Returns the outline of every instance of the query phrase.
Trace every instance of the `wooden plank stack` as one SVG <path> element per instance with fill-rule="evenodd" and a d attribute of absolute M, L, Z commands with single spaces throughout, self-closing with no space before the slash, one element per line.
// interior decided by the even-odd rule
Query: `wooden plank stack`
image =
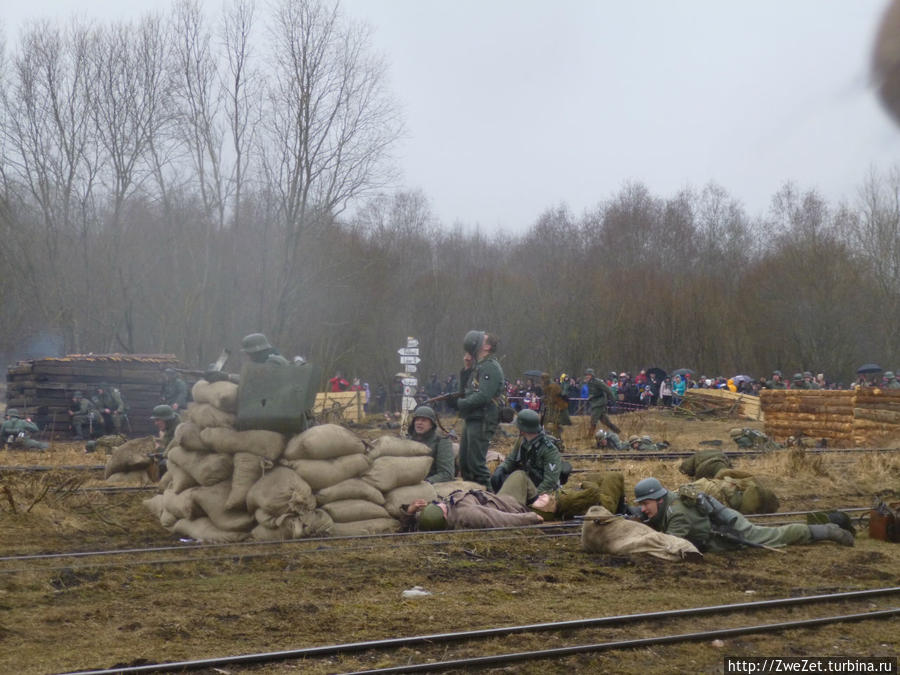
<path fill-rule="evenodd" d="M 119 389 L 128 408 L 131 435 L 152 434 L 155 430 L 149 417 L 154 406 L 158 404 L 161 384 L 164 377 L 163 370 L 167 367 L 184 368 L 177 358 L 170 354 L 137 355 L 133 354 L 76 354 L 63 357 L 21 361 L 9 367 L 7 374 L 7 407 L 16 408 L 33 419 L 41 428 L 57 438 L 65 438 L 70 435 L 68 410 L 74 391 L 81 390 L 88 396 L 92 396 L 98 384 L 107 383 Z M 184 377 L 190 386 L 196 378 Z"/>
<path fill-rule="evenodd" d="M 886 437 L 900 433 L 900 391 L 864 388 L 852 390 L 762 390 L 760 398 L 765 418 L 765 433 L 777 442 L 783 442 L 790 436 L 801 434 L 811 437 L 826 439 L 829 445 L 841 447 L 875 447 Z"/>
<path fill-rule="evenodd" d="M 736 393 L 726 389 L 709 389 L 695 388 L 686 390 L 684 399 L 680 407 L 698 415 L 706 414 L 721 417 L 736 415 L 754 420 L 762 420 L 762 413 L 758 396 Z"/>

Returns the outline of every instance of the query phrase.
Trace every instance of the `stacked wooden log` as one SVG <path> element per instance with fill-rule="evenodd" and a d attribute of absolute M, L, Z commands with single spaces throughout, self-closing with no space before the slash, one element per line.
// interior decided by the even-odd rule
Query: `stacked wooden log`
<path fill-rule="evenodd" d="M 829 445 L 841 447 L 871 447 L 879 444 L 885 437 L 900 433 L 900 392 L 880 389 L 857 389 L 853 390 L 765 390 L 761 392 L 761 401 L 765 419 L 765 433 L 774 440 L 782 442 L 791 436 L 801 435 L 825 439 Z"/>
<path fill-rule="evenodd" d="M 158 404 L 161 385 L 166 367 L 183 368 L 174 355 L 167 354 L 145 355 L 115 354 L 77 355 L 21 361 L 9 367 L 7 374 L 7 407 L 18 409 L 30 417 L 44 430 L 58 438 L 65 438 L 70 434 L 68 410 L 74 391 L 79 390 L 90 397 L 99 383 L 106 383 L 119 389 L 127 406 L 131 435 L 150 434 L 156 430 L 149 418 L 154 406 Z M 197 378 L 187 378 L 189 386 Z"/>
<path fill-rule="evenodd" d="M 699 416 L 724 417 L 735 415 L 754 420 L 763 419 L 758 397 L 752 395 L 736 393 L 726 389 L 707 389 L 697 388 L 686 390 L 684 398 L 679 408 L 682 412 Z"/>

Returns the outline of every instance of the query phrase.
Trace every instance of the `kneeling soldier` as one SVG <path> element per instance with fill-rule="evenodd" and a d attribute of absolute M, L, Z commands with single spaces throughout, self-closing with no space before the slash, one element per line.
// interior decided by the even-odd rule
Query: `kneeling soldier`
<path fill-rule="evenodd" d="M 639 504 L 646 523 L 658 531 L 687 539 L 701 551 L 718 551 L 731 550 L 745 546 L 776 547 L 830 540 L 846 546 L 854 546 L 854 535 L 834 523 L 810 525 L 800 523 L 769 527 L 751 524 L 742 514 L 701 492 L 672 492 L 663 487 L 659 480 L 651 477 L 639 481 L 635 487 L 635 501 Z"/>

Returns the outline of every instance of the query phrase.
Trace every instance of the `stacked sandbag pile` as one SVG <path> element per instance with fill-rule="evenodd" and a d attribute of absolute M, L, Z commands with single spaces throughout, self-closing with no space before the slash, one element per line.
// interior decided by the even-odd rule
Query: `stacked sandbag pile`
<path fill-rule="evenodd" d="M 185 420 L 176 428 L 173 442 L 167 450 L 168 472 L 159 483 L 165 492 L 145 502 L 164 526 L 177 534 L 206 541 L 236 541 L 250 536 L 262 540 L 334 535 L 355 535 L 397 531 L 400 506 L 418 498 L 435 499 L 434 488 L 424 481 L 432 462 L 428 446 L 391 437 L 380 438 L 369 447 L 352 432 L 338 425 L 318 425 L 290 438 L 276 432 L 261 430 L 235 431 L 234 426 L 238 386 L 228 382 L 208 383 L 202 379 L 193 387 L 194 402 L 188 408 Z"/>
<path fill-rule="evenodd" d="M 856 447 L 876 447 L 888 437 L 895 436 L 900 432 L 900 390 L 873 388 L 860 388 L 855 391 L 853 414 L 853 441 Z"/>
<path fill-rule="evenodd" d="M 854 428 L 854 402 L 857 395 L 855 391 L 847 390 L 801 390 L 764 390 L 760 392 L 760 399 L 765 422 L 765 432 L 771 439 L 782 443 L 792 436 L 803 435 L 818 439 L 825 439 L 829 446 L 845 447 L 853 444 Z"/>

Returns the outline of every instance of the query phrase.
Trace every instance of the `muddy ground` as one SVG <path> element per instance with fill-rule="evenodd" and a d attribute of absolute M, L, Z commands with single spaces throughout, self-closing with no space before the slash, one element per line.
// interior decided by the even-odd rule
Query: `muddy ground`
<path fill-rule="evenodd" d="M 178 550 L 158 553 L 154 565 L 128 557 L 0 562 L 0 673 L 43 673 L 271 651 L 391 637 L 642 612 L 897 585 L 900 580 L 900 545 L 871 540 L 863 528 L 853 549 L 827 544 L 788 548 L 785 553 L 752 550 L 707 556 L 703 564 L 668 563 L 649 558 L 585 554 L 570 531 L 418 534 L 401 539 L 321 542 L 207 551 L 199 561 Z M 0 489 L 0 550 L 3 555 L 178 545 L 140 504 L 147 494 L 104 494 L 75 488 L 103 484 L 90 474 L 54 473 L 2 475 Z M 721 673 L 724 656 L 781 656 L 814 655 L 897 656 L 898 618 L 724 639 L 618 651 L 493 668 L 487 672 Z M 407 649 L 397 657 L 371 652 L 339 660 L 228 667 L 212 672 L 329 673 L 477 654 L 526 651 L 577 643 L 692 632 L 717 627 L 758 624 L 897 606 L 896 595 L 859 603 L 639 624 L 611 628 L 498 638 L 468 646 Z M 900 454 L 793 457 L 783 451 L 758 458 L 737 458 L 735 466 L 765 477 L 781 499 L 783 511 L 841 506 L 870 506 L 877 495 L 900 501 Z M 700 448 L 699 441 L 719 439 L 729 449 L 728 428 L 760 425 L 737 420 L 687 421 L 669 413 L 649 412 L 617 417 L 624 434 L 640 433 L 671 441 L 673 450 Z M 644 476 L 655 475 L 671 486 L 684 481 L 674 461 L 575 462 L 576 467 L 623 470 L 627 489 Z M 103 461 L 74 444 L 55 444 L 49 453 L 0 452 L 0 464 L 79 464 Z M 591 451 L 582 426 L 565 432 L 567 451 Z M 404 600 L 403 590 L 422 586 L 430 596 Z M 513 441 L 501 438 L 501 451 Z"/>

